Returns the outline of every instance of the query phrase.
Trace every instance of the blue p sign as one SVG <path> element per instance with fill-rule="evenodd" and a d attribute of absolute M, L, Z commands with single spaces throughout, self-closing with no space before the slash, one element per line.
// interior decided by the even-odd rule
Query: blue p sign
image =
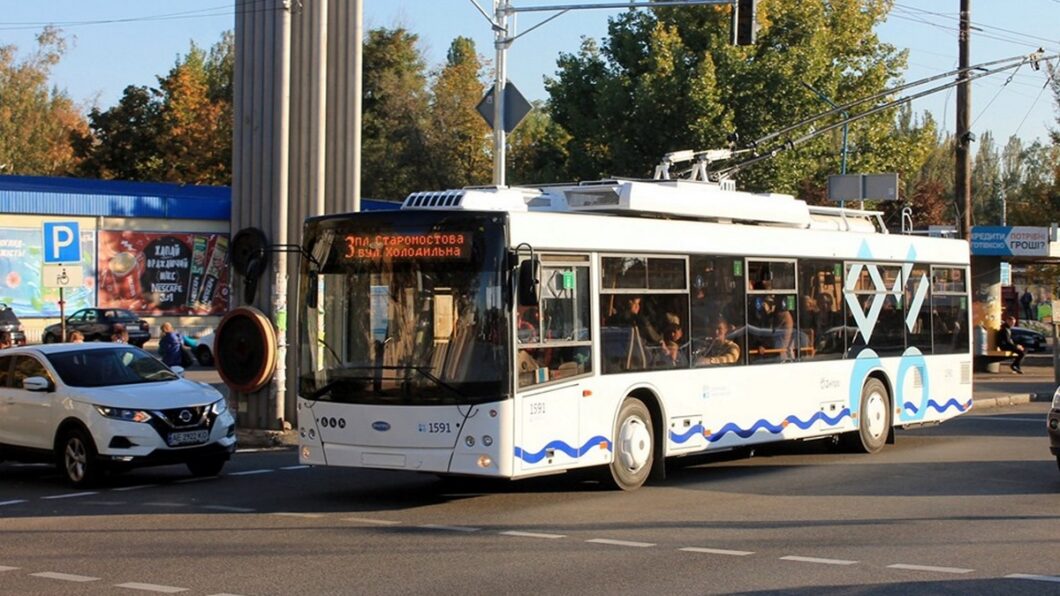
<path fill-rule="evenodd" d="M 81 263 L 81 252 L 79 226 L 78 222 L 52 222 L 43 224 L 43 238 L 44 264 L 69 263 Z"/>

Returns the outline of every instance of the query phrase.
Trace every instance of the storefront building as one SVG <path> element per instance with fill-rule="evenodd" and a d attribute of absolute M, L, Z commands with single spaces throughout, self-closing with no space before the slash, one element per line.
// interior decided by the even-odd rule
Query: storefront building
<path fill-rule="evenodd" d="M 45 222 L 77 222 L 80 235 L 83 285 L 64 290 L 65 315 L 92 306 L 130 309 L 150 322 L 153 337 L 158 337 L 158 327 L 167 320 L 188 335 L 197 335 L 215 326 L 232 304 L 229 268 L 231 188 L 223 187 L 28 176 L 0 176 L 0 302 L 12 308 L 24 325 L 29 342 L 39 342 L 43 328 L 59 320 L 59 290 L 45 287 L 42 278 L 44 236 L 41 230 Z M 393 208 L 389 203 L 366 201 L 366 209 Z"/>

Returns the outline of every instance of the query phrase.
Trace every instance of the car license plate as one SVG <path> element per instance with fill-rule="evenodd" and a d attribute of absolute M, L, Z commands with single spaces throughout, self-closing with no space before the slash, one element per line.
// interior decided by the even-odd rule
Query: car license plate
<path fill-rule="evenodd" d="M 197 430 L 195 431 L 186 431 L 170 433 L 167 440 L 168 446 L 175 446 L 204 443 L 209 439 L 209 430 Z"/>

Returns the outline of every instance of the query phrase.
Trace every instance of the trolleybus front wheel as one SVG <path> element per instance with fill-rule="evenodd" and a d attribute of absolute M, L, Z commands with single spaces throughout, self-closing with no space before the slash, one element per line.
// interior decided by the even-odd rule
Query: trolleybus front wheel
<path fill-rule="evenodd" d="M 869 377 L 862 390 L 858 426 L 858 430 L 847 434 L 843 436 L 845 446 L 854 451 L 866 453 L 875 453 L 881 450 L 887 440 L 891 427 L 891 408 L 887 390 L 885 386 L 879 379 Z"/>
<path fill-rule="evenodd" d="M 632 397 L 627 397 L 620 408 L 614 435 L 613 457 L 610 467 L 611 474 L 614 484 L 622 490 L 633 490 L 643 485 L 651 472 L 654 456 L 654 438 L 650 412 L 642 401 Z"/>

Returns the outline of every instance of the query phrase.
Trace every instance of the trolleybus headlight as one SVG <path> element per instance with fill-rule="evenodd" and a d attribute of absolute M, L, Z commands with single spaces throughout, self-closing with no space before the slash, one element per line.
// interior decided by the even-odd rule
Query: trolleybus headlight
<path fill-rule="evenodd" d="M 482 444 L 487 447 L 491 446 L 493 443 L 493 438 L 489 435 L 484 435 L 481 440 L 482 440 Z"/>
<path fill-rule="evenodd" d="M 1060 388 L 1059 386 L 1053 396 L 1052 405 L 1052 409 L 1060 409 Z"/>
<path fill-rule="evenodd" d="M 488 455 L 483 455 L 478 458 L 477 464 L 481 468 L 489 468 L 492 464 L 492 460 Z"/>
<path fill-rule="evenodd" d="M 475 440 L 473 436 L 469 435 L 465 437 L 465 444 L 469 447 L 473 447 L 475 444 Z"/>
<path fill-rule="evenodd" d="M 311 428 L 310 428 L 308 432 L 310 440 L 311 439 L 315 439 L 315 434 L 316 436 L 315 429 Z"/>

